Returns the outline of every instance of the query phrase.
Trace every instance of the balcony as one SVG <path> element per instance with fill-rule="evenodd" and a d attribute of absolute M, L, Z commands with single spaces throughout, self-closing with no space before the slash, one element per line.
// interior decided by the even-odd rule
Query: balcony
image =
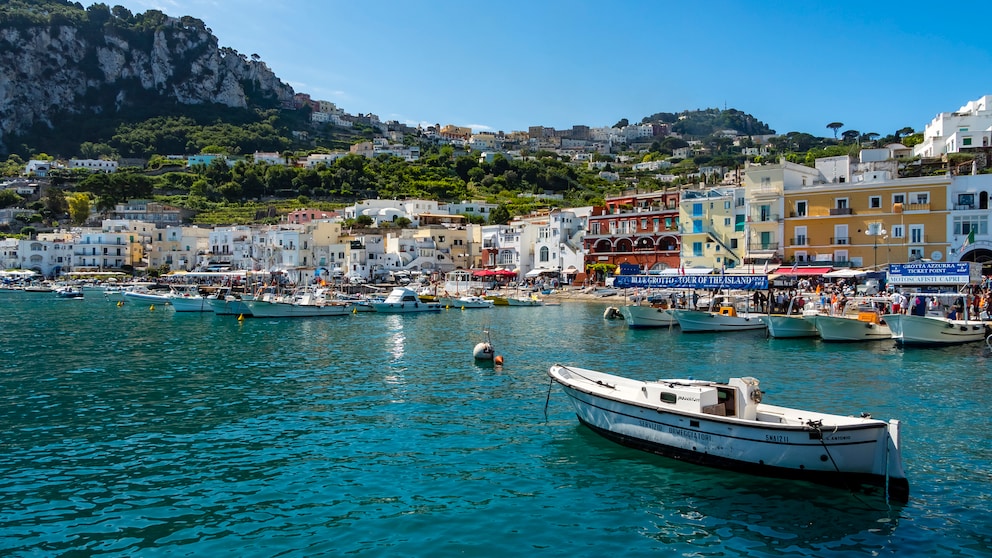
<path fill-rule="evenodd" d="M 777 214 L 765 213 L 760 214 L 753 214 L 748 217 L 748 221 L 752 223 L 761 223 L 776 222 L 780 220 L 780 216 Z"/>
<path fill-rule="evenodd" d="M 831 208 L 829 213 L 831 217 L 832 216 L 853 215 L 853 209 L 849 207 L 840 207 L 838 208 Z"/>
<path fill-rule="evenodd" d="M 833 245 L 850 245 L 850 237 L 831 237 L 830 244 Z"/>
<path fill-rule="evenodd" d="M 779 242 L 753 242 L 750 247 L 750 251 L 777 251 L 779 248 Z"/>
<path fill-rule="evenodd" d="M 909 203 L 903 205 L 903 212 L 930 212 L 931 208 L 929 203 Z"/>
<path fill-rule="evenodd" d="M 790 239 L 790 244 L 793 246 L 805 246 L 809 245 L 809 241 L 808 237 L 804 236 L 801 236 Z"/>

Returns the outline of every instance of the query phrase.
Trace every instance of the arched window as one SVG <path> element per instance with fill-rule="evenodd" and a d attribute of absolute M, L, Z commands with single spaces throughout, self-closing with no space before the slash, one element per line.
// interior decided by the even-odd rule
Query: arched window
<path fill-rule="evenodd" d="M 542 246 L 540 250 L 539 261 L 544 262 L 550 261 L 549 260 L 549 248 L 546 246 Z"/>

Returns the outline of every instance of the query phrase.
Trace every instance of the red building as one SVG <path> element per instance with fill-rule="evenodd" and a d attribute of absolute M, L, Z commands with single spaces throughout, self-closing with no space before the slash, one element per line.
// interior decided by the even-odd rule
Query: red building
<path fill-rule="evenodd" d="M 584 241 L 586 265 L 606 263 L 617 265 L 624 264 L 635 264 L 640 266 L 642 271 L 677 268 L 680 262 L 681 236 L 679 230 L 679 192 L 653 192 L 649 193 L 633 193 L 606 199 L 607 211 L 603 214 L 590 216 Z"/>

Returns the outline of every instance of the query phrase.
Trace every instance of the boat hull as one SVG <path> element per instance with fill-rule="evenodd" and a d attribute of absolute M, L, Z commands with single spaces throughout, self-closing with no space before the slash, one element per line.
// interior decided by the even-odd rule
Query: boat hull
<path fill-rule="evenodd" d="M 170 297 L 167 295 L 160 295 L 151 293 L 127 291 L 123 295 L 124 299 L 130 301 L 142 302 L 156 304 L 166 304 L 170 302 Z"/>
<path fill-rule="evenodd" d="M 170 297 L 169 302 L 176 312 L 211 312 L 212 309 L 205 298 L 199 295 L 192 296 L 179 295 Z"/>
<path fill-rule="evenodd" d="M 814 324 L 801 316 L 769 315 L 761 318 L 766 325 L 770 336 L 776 338 L 800 338 L 817 337 L 819 334 Z"/>
<path fill-rule="evenodd" d="M 745 316 L 734 316 L 711 312 L 692 310 L 684 310 L 678 309 L 673 311 L 676 319 L 683 332 L 689 333 L 702 332 L 719 332 L 764 329 L 767 325 L 760 319 L 763 315 L 753 314 Z"/>
<path fill-rule="evenodd" d="M 208 298 L 207 302 L 210 308 L 218 315 L 252 315 L 251 310 L 244 301 L 236 298 L 224 299 Z"/>
<path fill-rule="evenodd" d="M 438 312 L 443 308 L 439 302 L 420 302 L 400 301 L 398 302 L 375 302 L 371 303 L 376 312 L 385 313 L 407 313 L 430 312 Z"/>
<path fill-rule="evenodd" d="M 961 344 L 980 341 L 984 340 L 987 334 L 984 322 L 972 320 L 955 320 L 931 316 L 921 316 L 905 314 L 885 314 L 883 318 L 890 328 L 896 343 L 903 345 L 948 345 Z"/>
<path fill-rule="evenodd" d="M 887 324 L 862 321 L 854 318 L 820 315 L 815 318 L 815 327 L 824 341 L 833 342 L 855 342 L 887 340 L 892 339 L 892 330 Z"/>
<path fill-rule="evenodd" d="M 631 305 L 627 305 L 619 308 L 620 313 L 626 322 L 628 327 L 633 328 L 677 327 L 679 324 L 675 317 L 673 309 L 669 308 L 660 308 L 651 306 Z"/>
<path fill-rule="evenodd" d="M 252 316 L 258 318 L 299 318 L 340 316 L 350 314 L 350 307 L 345 304 L 338 305 L 334 304 L 323 305 L 311 304 L 300 304 L 285 302 L 273 302 L 254 300 L 245 303 L 251 311 Z"/>
<path fill-rule="evenodd" d="M 628 447 L 697 464 L 771 477 L 795 479 L 855 489 L 887 488 L 889 497 L 901 501 L 908 499 L 909 488 L 899 452 L 899 421 L 886 422 L 870 419 L 828 426 L 817 429 L 808 426 L 672 411 L 654 402 L 635 403 L 641 390 L 610 383 L 609 376 L 585 370 L 555 366 L 548 373 L 567 395 L 580 423 L 606 438 Z M 788 409 L 758 403 L 758 413 L 771 417 Z"/>

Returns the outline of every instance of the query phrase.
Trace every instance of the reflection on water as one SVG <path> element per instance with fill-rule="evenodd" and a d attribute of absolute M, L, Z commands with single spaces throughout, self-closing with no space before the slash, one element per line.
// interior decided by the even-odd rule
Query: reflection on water
<path fill-rule="evenodd" d="M 759 333 L 685 335 L 676 330 L 632 330 L 602 319 L 602 305 L 573 304 L 540 308 L 501 308 L 411 316 L 358 314 L 322 319 L 246 320 L 84 300 L 75 304 L 5 296 L 0 301 L 0 424 L 5 425 L 0 464 L 0 492 L 4 499 L 0 552 L 5 555 L 134 555 L 236 553 L 258 556 L 367 554 L 500 556 L 540 552 L 573 556 L 741 555 L 988 554 L 988 510 L 992 501 L 990 420 L 976 386 L 987 376 L 988 349 L 981 345 L 923 352 L 886 345 L 853 346 L 769 339 Z M 700 468 L 617 446 L 580 427 L 561 392 L 550 391 L 546 369 L 556 361 L 649 379 L 689 376 L 718 379 L 740 374 L 759 377 L 769 403 L 903 420 L 904 454 L 912 500 L 900 509 L 834 489 Z M 505 366 L 474 362 L 471 350 L 487 329 Z"/>

